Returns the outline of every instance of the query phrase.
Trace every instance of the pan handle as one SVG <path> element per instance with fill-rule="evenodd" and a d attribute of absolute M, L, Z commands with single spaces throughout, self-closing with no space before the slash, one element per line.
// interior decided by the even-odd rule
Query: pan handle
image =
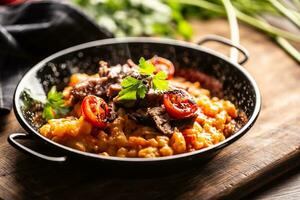
<path fill-rule="evenodd" d="M 233 47 L 240 51 L 243 54 L 244 58 L 238 63 L 242 65 L 249 59 L 249 53 L 243 46 L 234 44 L 233 45 L 232 41 L 226 38 L 220 36 L 214 35 L 207 35 L 198 41 L 197 44 L 202 45 L 207 42 L 212 42 L 210 41 L 217 42 L 224 44 L 228 46 Z"/>
<path fill-rule="evenodd" d="M 27 147 L 16 141 L 16 139 L 32 139 L 32 138 L 29 134 L 23 133 L 13 133 L 8 136 L 8 142 L 14 147 L 19 150 L 23 152 L 37 157 L 43 160 L 45 160 L 53 162 L 63 163 L 67 161 L 67 157 L 66 156 L 56 157 L 44 155 L 33 150 Z"/>

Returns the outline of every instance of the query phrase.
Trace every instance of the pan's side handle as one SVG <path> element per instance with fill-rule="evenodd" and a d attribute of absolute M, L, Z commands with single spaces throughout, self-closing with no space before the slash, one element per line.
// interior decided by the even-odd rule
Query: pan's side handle
<path fill-rule="evenodd" d="M 232 43 L 232 41 L 226 38 L 220 36 L 214 35 L 208 35 L 200 39 L 197 43 L 197 44 L 202 45 L 205 43 L 210 42 L 218 42 L 237 49 L 243 54 L 244 58 L 238 63 L 242 65 L 249 59 L 249 53 L 244 47 L 240 45 L 236 45 Z"/>
<path fill-rule="evenodd" d="M 29 148 L 18 142 L 17 139 L 32 139 L 32 138 L 29 134 L 23 133 L 13 133 L 8 136 L 8 141 L 12 146 L 21 151 L 28 154 L 32 155 L 41 159 L 53 162 L 63 163 L 67 161 L 67 157 L 66 156 L 56 157 L 52 156 L 44 155 Z"/>

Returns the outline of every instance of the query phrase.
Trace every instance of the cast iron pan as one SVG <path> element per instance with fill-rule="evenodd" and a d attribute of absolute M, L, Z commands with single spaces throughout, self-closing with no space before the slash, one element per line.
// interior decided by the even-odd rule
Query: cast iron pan
<path fill-rule="evenodd" d="M 229 40 L 216 36 L 207 36 L 198 43 L 201 44 L 210 41 L 216 41 L 237 48 L 245 57 L 239 64 L 231 62 L 228 58 L 216 52 L 195 44 L 169 39 L 147 38 L 134 38 L 108 39 L 90 42 L 69 48 L 61 51 L 43 60 L 33 67 L 27 72 L 19 83 L 15 91 L 14 98 L 14 112 L 19 122 L 28 133 L 13 133 L 9 135 L 8 140 L 11 145 L 20 150 L 44 160 L 62 163 L 80 158 L 88 160 L 92 160 L 102 164 L 114 164 L 141 165 L 143 166 L 151 164 L 164 165 L 183 163 L 189 161 L 204 160 L 213 156 L 223 148 L 237 140 L 251 128 L 259 114 L 261 103 L 260 93 L 257 85 L 251 75 L 240 65 L 247 61 L 248 55 L 246 50 L 242 47 L 233 45 Z M 146 58 L 150 58 L 155 55 L 158 55 L 169 59 L 174 63 L 177 68 L 193 68 L 217 79 L 222 84 L 222 92 L 223 98 L 233 101 L 241 110 L 245 112 L 249 120 L 240 130 L 225 140 L 211 147 L 196 151 L 167 157 L 151 158 L 124 158 L 103 156 L 79 151 L 57 143 L 39 134 L 37 130 L 30 124 L 21 111 L 22 102 L 20 98 L 21 92 L 25 89 L 30 89 L 33 96 L 42 99 L 52 85 L 57 85 L 58 89 L 62 89 L 67 82 L 70 74 L 76 72 L 88 72 L 93 73 L 97 72 L 99 59 L 107 61 L 112 65 L 121 63 L 125 63 L 128 58 L 132 59 L 136 62 L 142 56 Z M 42 141 L 47 145 L 55 147 L 63 156 L 53 156 L 45 155 L 18 142 L 16 139 L 29 139 L 34 141 L 38 140 Z"/>

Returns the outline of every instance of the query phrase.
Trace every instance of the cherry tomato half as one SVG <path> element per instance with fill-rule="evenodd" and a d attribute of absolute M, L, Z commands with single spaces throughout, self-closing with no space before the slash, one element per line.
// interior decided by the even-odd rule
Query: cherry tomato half
<path fill-rule="evenodd" d="M 188 118 L 196 115 L 196 111 L 198 110 L 197 104 L 189 97 L 189 95 L 184 92 L 180 90 L 173 90 L 175 91 L 170 91 L 164 94 L 163 102 L 166 109 L 166 110 L 170 116 L 176 119 L 179 119 Z"/>
<path fill-rule="evenodd" d="M 106 103 L 103 99 L 93 95 L 87 95 L 83 100 L 81 106 L 82 113 L 85 119 L 91 123 L 93 125 L 98 127 L 103 128 L 107 125 L 106 120 L 107 114 L 108 116 L 109 110 L 108 106 Z"/>
<path fill-rule="evenodd" d="M 161 57 L 155 56 L 151 59 L 152 64 L 156 67 L 157 72 L 161 71 L 165 72 L 168 76 L 167 79 L 172 79 L 175 72 L 175 69 L 173 63 L 169 60 Z"/>

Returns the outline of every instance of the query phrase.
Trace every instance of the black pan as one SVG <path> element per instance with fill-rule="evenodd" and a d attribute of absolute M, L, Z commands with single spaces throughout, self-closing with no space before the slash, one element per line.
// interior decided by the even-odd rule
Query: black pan
<path fill-rule="evenodd" d="M 203 160 L 213 156 L 223 148 L 237 140 L 247 132 L 252 126 L 257 118 L 260 111 L 261 103 L 261 96 L 257 85 L 251 76 L 240 64 L 244 63 L 248 57 L 247 51 L 243 48 L 239 46 L 232 45 L 229 40 L 215 36 L 209 36 L 200 41 L 199 45 L 209 41 L 217 41 L 236 48 L 244 55 L 244 59 L 239 64 L 231 62 L 228 58 L 216 52 L 198 45 L 181 41 L 168 39 L 148 38 L 132 38 L 110 39 L 95 41 L 83 44 L 66 49 L 54 54 L 43 60 L 33 67 L 27 72 L 19 83 L 15 91 L 14 98 L 14 112 L 19 122 L 28 133 L 13 133 L 9 135 L 8 140 L 11 145 L 20 150 L 44 160 L 56 162 L 64 162 L 81 158 L 103 163 L 114 164 L 132 164 L 137 165 L 182 163 L 188 161 Z M 151 158 L 124 158 L 103 156 L 79 151 L 57 143 L 39 134 L 37 130 L 32 126 L 23 114 L 21 110 L 22 102 L 20 98 L 21 92 L 25 89 L 30 89 L 34 97 L 45 98 L 45 95 L 52 85 L 58 85 L 58 88 L 63 88 L 67 82 L 70 74 L 78 71 L 91 72 L 97 72 L 98 64 L 99 59 L 108 61 L 112 64 L 125 63 L 128 58 L 132 58 L 135 62 L 142 56 L 146 58 L 150 58 L 155 55 L 158 55 L 170 59 L 177 67 L 193 68 L 219 80 L 222 86 L 222 97 L 233 101 L 238 108 L 245 112 L 249 120 L 240 130 L 225 140 L 211 147 L 192 152 L 167 157 Z M 33 150 L 18 142 L 16 139 L 29 139 L 34 141 L 38 140 L 42 141 L 47 145 L 55 147 L 63 156 L 49 156 Z"/>

